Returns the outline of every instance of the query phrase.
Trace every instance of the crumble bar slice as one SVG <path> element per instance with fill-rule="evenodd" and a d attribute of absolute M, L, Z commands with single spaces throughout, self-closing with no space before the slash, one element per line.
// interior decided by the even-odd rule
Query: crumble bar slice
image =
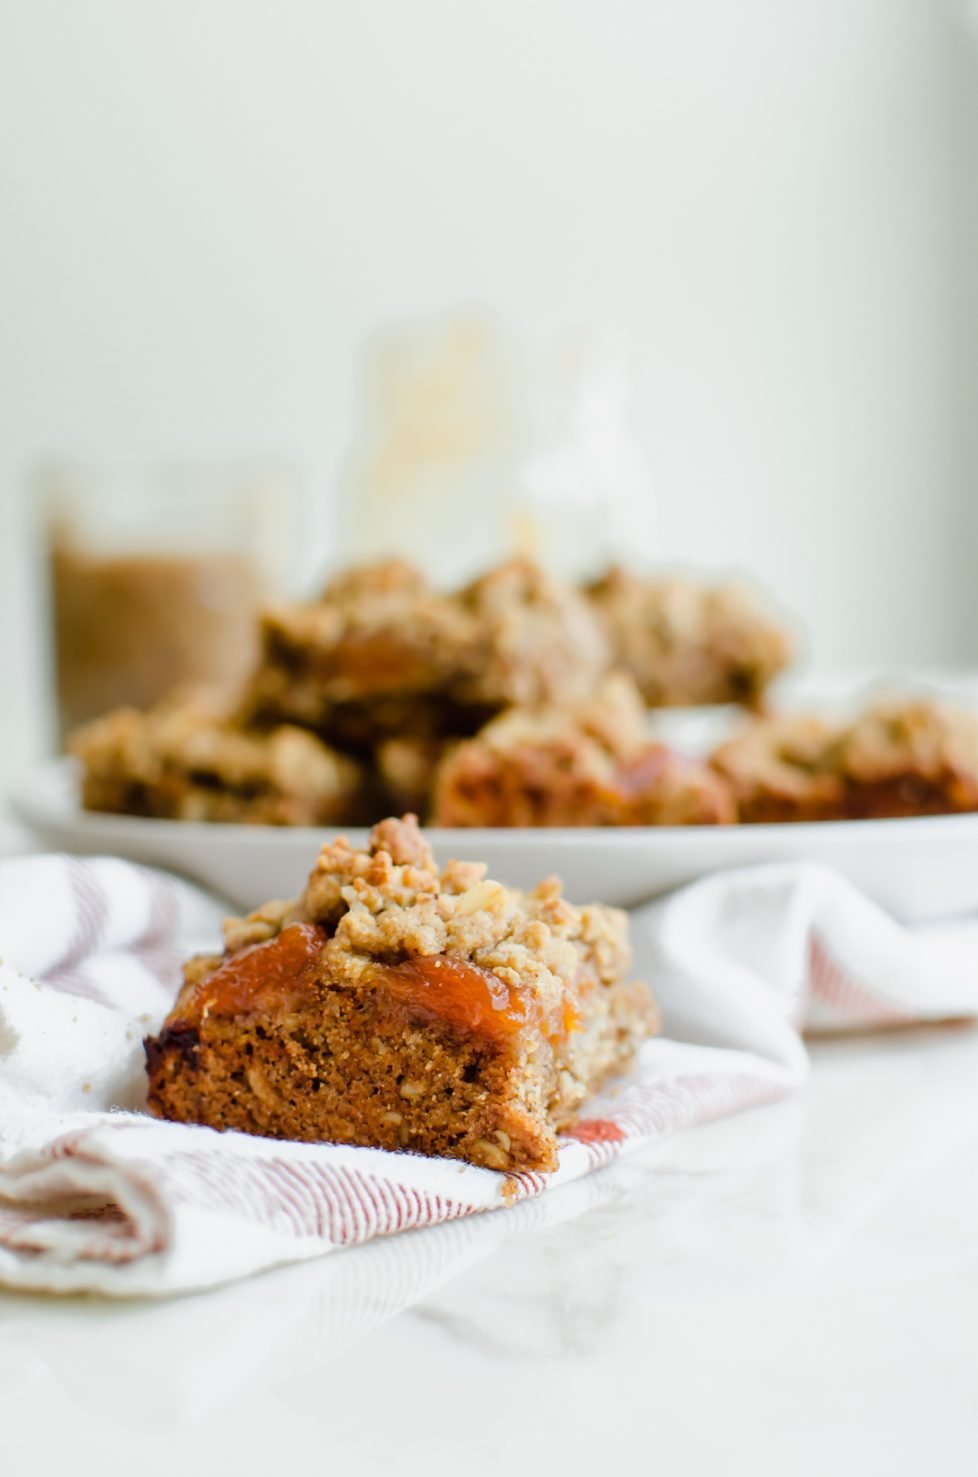
<path fill-rule="evenodd" d="M 578 591 L 531 561 L 516 558 L 491 569 L 457 594 L 457 604 L 474 623 L 472 644 L 463 655 L 463 669 L 456 677 L 453 690 L 458 701 L 491 716 L 505 707 L 570 702 L 586 697 L 610 662 L 609 646 L 594 613 Z"/>
<path fill-rule="evenodd" d="M 931 700 L 879 703 L 846 724 L 807 715 L 787 715 L 760 721 L 718 748 L 711 762 L 733 784 L 741 820 L 749 823 L 841 819 L 875 819 L 978 811 L 978 717 Z"/>
<path fill-rule="evenodd" d="M 359 749 L 380 745 L 390 739 L 437 740 L 471 735 L 501 709 L 512 704 L 568 700 L 587 691 L 608 663 L 607 645 L 594 614 L 579 593 L 525 560 L 502 564 L 454 595 L 434 592 L 417 571 L 397 560 L 353 570 L 335 578 L 316 601 L 266 611 L 262 623 L 262 657 L 246 696 L 244 711 L 249 719 L 297 722 L 318 732 L 327 741 Z"/>
<path fill-rule="evenodd" d="M 117 709 L 77 731 L 69 745 L 82 768 L 82 804 L 88 810 L 180 820 L 259 823 L 278 825 L 319 825 L 356 820 L 364 804 L 363 775 L 358 765 L 301 729 L 281 725 L 267 732 L 248 732 L 202 701 L 177 701 L 144 712 L 129 708 Z"/>
<path fill-rule="evenodd" d="M 644 706 L 632 680 L 621 673 L 606 677 L 590 700 L 573 708 L 512 709 L 488 724 L 477 736 L 451 749 L 439 768 L 435 786 L 433 824 L 459 827 L 657 825 L 722 824 L 736 819 L 729 785 L 707 765 L 646 739 Z"/>
<path fill-rule="evenodd" d="M 735 585 L 705 586 L 686 579 L 648 580 L 616 566 L 586 589 L 593 608 L 603 624 L 616 663 L 633 675 L 649 707 L 735 703 L 758 708 L 768 685 L 788 663 L 792 650 L 786 633 L 761 611 L 749 592 Z"/>
<path fill-rule="evenodd" d="M 833 761 L 847 780 L 850 813 L 861 818 L 943 814 L 978 810 L 978 716 L 935 700 L 879 703 L 846 727 L 833 750 Z"/>
<path fill-rule="evenodd" d="M 795 821 L 844 819 L 846 812 L 845 786 L 841 774 L 832 768 L 831 758 L 839 727 L 820 717 L 807 714 L 782 714 L 754 721 L 745 730 L 720 745 L 711 756 L 711 764 L 732 785 L 740 821 L 748 823 L 775 823 Z"/>
<path fill-rule="evenodd" d="M 451 722 L 449 687 L 473 641 L 473 623 L 451 598 L 432 591 L 419 571 L 398 560 L 349 570 L 332 579 L 318 600 L 280 606 L 264 612 L 261 624 L 261 657 L 244 699 L 244 716 L 259 721 L 287 721 L 307 726 L 329 740 L 361 748 L 392 736 L 437 732 Z"/>
<path fill-rule="evenodd" d="M 273 903 L 225 926 L 226 953 L 190 961 L 182 990 L 159 1035 L 146 1040 L 150 1111 L 162 1117 L 279 1138 L 337 1142 L 450 1156 L 498 1170 L 552 1170 L 557 1164 L 557 1133 L 573 1123 L 585 1099 L 608 1078 L 631 1067 L 639 1044 L 656 1026 L 649 989 L 628 979 L 627 918 L 621 911 L 600 906 L 573 907 L 562 898 L 555 878 L 523 894 L 486 879 L 483 866 L 451 861 L 440 872 L 413 816 L 375 825 L 366 850 L 356 850 L 342 837 L 324 848 L 301 897 L 294 903 Z"/>

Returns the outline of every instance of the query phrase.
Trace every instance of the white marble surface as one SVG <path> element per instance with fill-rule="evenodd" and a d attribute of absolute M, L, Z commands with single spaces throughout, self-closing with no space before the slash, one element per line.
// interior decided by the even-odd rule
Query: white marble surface
<path fill-rule="evenodd" d="M 978 1466 L 978 1031 L 945 1029 L 823 1044 L 805 1096 L 675 1138 L 586 1182 L 510 1211 L 391 1239 L 200 1296 L 155 1306 L 0 1295 L 0 1470 L 14 1477 L 68 1473 L 113 1477 L 314 1472 L 377 1473 L 613 1472 L 807 1474 L 973 1474 Z"/>

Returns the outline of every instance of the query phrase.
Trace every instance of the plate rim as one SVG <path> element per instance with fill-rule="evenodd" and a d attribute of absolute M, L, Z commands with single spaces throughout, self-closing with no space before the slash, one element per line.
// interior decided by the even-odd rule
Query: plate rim
<path fill-rule="evenodd" d="M 797 843 L 813 837 L 858 843 L 880 841 L 879 827 L 911 831 L 917 838 L 978 827 L 978 812 L 960 812 L 941 815 L 751 824 L 660 826 L 454 828 L 423 826 L 424 832 L 438 850 L 455 843 L 471 849 L 474 845 L 537 842 L 559 849 L 588 845 L 603 850 L 627 840 L 637 843 L 655 840 L 678 848 L 705 839 L 735 850 L 735 842 L 750 837 L 759 843 L 789 834 Z M 181 820 L 91 811 L 82 808 L 77 793 L 78 763 L 71 755 L 64 755 L 40 761 L 17 776 L 6 792 L 13 816 L 31 831 L 80 826 L 93 838 L 149 827 L 158 836 L 192 840 L 198 833 L 217 844 L 261 836 L 266 845 L 285 845 L 305 839 L 318 846 L 324 832 L 365 837 L 371 827 L 334 824 L 315 826 L 278 826 L 253 822 Z M 65 804 L 57 802 L 58 790 L 64 794 L 70 786 L 72 793 Z"/>

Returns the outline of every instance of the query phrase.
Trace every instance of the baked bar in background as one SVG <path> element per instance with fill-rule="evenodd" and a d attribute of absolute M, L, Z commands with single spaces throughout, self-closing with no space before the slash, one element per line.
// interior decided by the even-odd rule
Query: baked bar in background
<path fill-rule="evenodd" d="M 575 826 L 724 824 L 736 818 L 729 784 L 709 766 L 647 739 L 645 709 L 633 681 L 622 673 L 606 677 L 591 697 L 573 707 L 512 708 L 491 722 L 474 737 L 450 749 L 437 770 L 432 811 L 432 824 L 449 827 Z"/>
<path fill-rule="evenodd" d="M 302 895 L 295 903 L 275 903 L 225 925 L 226 953 L 191 961 L 178 1000 L 158 1035 L 146 1040 L 150 1109 L 161 1117 L 280 1138 L 345 1143 L 451 1156 L 494 1169 L 547 1171 L 557 1167 L 557 1133 L 573 1123 L 587 1097 L 609 1078 L 631 1068 L 639 1045 L 656 1027 L 654 1006 L 647 986 L 630 980 L 626 915 L 600 905 L 576 908 L 565 901 L 554 878 L 523 894 L 486 879 L 484 866 L 451 861 L 440 871 L 413 817 L 378 823 L 362 852 L 340 838 L 323 849 Z"/>
<path fill-rule="evenodd" d="M 574 588 L 529 560 L 516 559 L 492 568 L 456 595 L 457 604 L 472 623 L 472 643 L 454 680 L 453 694 L 459 703 L 487 715 L 512 706 L 571 703 L 587 696 L 610 664 L 609 644 L 588 601 Z"/>
<path fill-rule="evenodd" d="M 361 823 L 389 813 L 417 812 L 444 825 L 621 825 L 717 823 L 733 819 L 728 786 L 711 770 L 647 739 L 642 701 L 667 704 L 757 700 L 788 651 L 783 636 L 738 592 L 677 582 L 655 584 L 614 569 L 585 594 L 525 558 L 499 564 L 457 592 L 436 592 L 416 568 L 394 559 L 338 573 L 316 599 L 275 607 L 261 617 L 259 662 L 229 716 L 207 715 L 174 699 L 143 717 L 129 708 L 106 716 L 74 741 L 84 772 L 83 803 L 89 808 L 150 815 L 295 824 Z M 610 665 L 617 654 L 629 671 L 615 673 Z"/>
<path fill-rule="evenodd" d="M 712 757 L 713 766 L 732 785 L 741 821 L 749 823 L 888 818 L 978 811 L 978 717 L 931 699 L 880 702 L 847 723 L 805 714 L 789 714 L 758 720 L 718 748 Z"/>
<path fill-rule="evenodd" d="M 451 598 L 434 592 L 419 572 L 398 560 L 344 572 L 329 583 L 318 600 L 279 606 L 264 612 L 260 629 L 261 657 L 243 699 L 243 714 L 249 721 L 297 723 L 314 730 L 329 741 L 354 748 L 366 748 L 388 737 L 455 729 L 450 689 L 474 641 L 472 621 Z"/>
<path fill-rule="evenodd" d="M 754 720 L 743 731 L 719 746 L 712 755 L 711 764 L 731 785 L 740 822 L 759 823 L 842 819 L 846 814 L 845 786 L 832 757 L 839 727 L 816 715 L 790 713 Z"/>
<path fill-rule="evenodd" d="M 279 825 L 318 825 L 355 822 L 365 814 L 364 774 L 359 764 L 329 748 L 308 731 L 283 725 L 261 732 L 243 730 L 203 700 L 168 702 L 146 712 L 120 708 L 77 731 L 69 747 L 80 764 L 82 802 L 88 810 L 180 820 L 257 823 Z"/>
<path fill-rule="evenodd" d="M 735 703 L 750 707 L 760 706 L 768 685 L 789 663 L 792 645 L 782 625 L 762 610 L 750 592 L 732 583 L 712 585 L 684 578 L 648 579 L 615 566 L 585 591 L 607 635 L 614 663 L 631 673 L 650 707 L 694 706 Z"/>

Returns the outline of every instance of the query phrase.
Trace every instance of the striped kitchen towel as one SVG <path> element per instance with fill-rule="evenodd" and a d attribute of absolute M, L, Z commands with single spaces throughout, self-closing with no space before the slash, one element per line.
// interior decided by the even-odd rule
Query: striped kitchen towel
<path fill-rule="evenodd" d="M 146 1116 L 142 1037 L 158 1027 L 176 991 L 182 959 L 217 940 L 222 909 L 213 899 L 175 878 L 116 859 L 37 856 L 0 862 L 0 1282 L 20 1288 L 158 1296 L 198 1289 L 382 1235 L 512 1205 L 579 1177 L 653 1138 L 785 1096 L 803 1085 L 808 1069 L 804 1032 L 862 1030 L 978 1015 L 978 921 L 908 931 L 832 872 L 807 864 L 781 864 L 716 875 L 633 912 L 636 972 L 651 981 L 663 1012 L 665 1035 L 645 1045 L 636 1074 L 599 1102 L 563 1141 L 556 1173 L 507 1176 L 453 1161 L 342 1146 L 286 1143 L 158 1121 Z"/>

